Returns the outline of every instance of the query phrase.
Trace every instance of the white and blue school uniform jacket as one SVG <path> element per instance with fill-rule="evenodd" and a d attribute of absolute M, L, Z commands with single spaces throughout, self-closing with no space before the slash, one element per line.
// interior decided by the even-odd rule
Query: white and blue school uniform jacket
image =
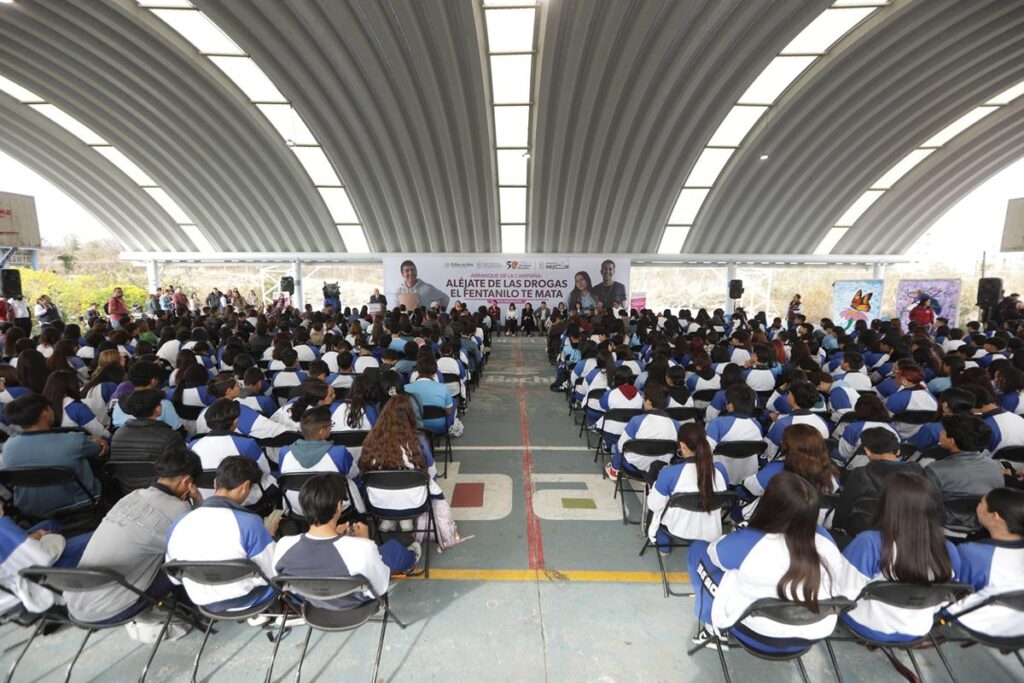
<path fill-rule="evenodd" d="M 766 366 L 754 366 L 744 372 L 745 381 L 750 388 L 756 392 L 763 392 L 774 391 L 776 384 L 776 376 L 772 369 Z"/>
<path fill-rule="evenodd" d="M 360 355 L 354 359 L 353 370 L 356 374 L 360 374 L 368 368 L 379 368 L 380 364 L 379 360 L 371 355 L 364 356 Z"/>
<path fill-rule="evenodd" d="M 686 379 L 686 385 L 692 394 L 700 391 L 711 390 L 718 391 L 721 387 L 721 381 L 720 376 L 716 373 L 709 378 L 705 378 L 696 373 L 690 373 Z M 707 402 L 695 401 L 696 407 L 707 407 Z"/>
<path fill-rule="evenodd" d="M 118 385 L 116 382 L 103 382 L 92 387 L 83 398 L 82 401 L 105 425 L 108 415 L 108 406 L 112 396 Z"/>
<path fill-rule="evenodd" d="M 29 391 L 27 387 L 2 385 L 2 389 L 0 389 L 0 405 L 4 405 L 25 394 Z"/>
<path fill-rule="evenodd" d="M 74 400 L 66 396 L 63 400 L 63 414 L 60 427 L 77 427 L 83 429 L 93 437 L 109 438 L 110 434 L 92 410 L 82 402 Z"/>
<path fill-rule="evenodd" d="M 974 358 L 980 367 L 987 369 L 995 360 L 1006 360 L 1007 356 L 1001 353 L 986 353 L 984 355 L 976 354 Z"/>
<path fill-rule="evenodd" d="M 860 446 L 861 436 L 864 430 L 874 428 L 883 428 L 893 433 L 899 439 L 899 433 L 890 423 L 874 421 L 857 421 L 846 424 L 838 444 L 838 452 L 842 460 L 847 463 L 853 456 Z M 867 461 L 865 455 L 864 461 L 851 463 L 851 468 L 864 465 Z"/>
<path fill-rule="evenodd" d="M 262 473 L 260 487 L 253 486 L 248 498 L 244 501 L 244 505 L 252 505 L 258 502 L 266 490 L 275 485 L 275 480 L 270 471 L 269 462 L 261 447 L 251 438 L 233 432 L 213 431 L 189 442 L 188 447 L 199 456 L 204 471 L 216 470 L 223 459 L 232 456 L 240 456 L 248 458 L 256 462 Z M 199 489 L 205 499 L 213 495 L 213 489 Z"/>
<path fill-rule="evenodd" d="M 777 475 L 785 470 L 785 461 L 774 461 L 768 463 L 756 473 L 742 480 L 742 487 L 756 498 L 742 508 L 742 515 L 744 519 L 749 520 L 753 514 L 770 481 Z M 827 527 L 831 527 L 831 510 L 823 509 L 819 512 L 818 524 Z M 839 481 L 833 476 L 832 481 L 832 492 L 838 491 L 840 487 Z"/>
<path fill-rule="evenodd" d="M 248 559 L 256 563 L 268 578 L 274 578 L 275 572 L 272 561 L 275 545 L 261 518 L 223 497 L 212 497 L 204 500 L 202 504 L 176 521 L 169 531 L 166 554 L 167 561 L 218 561 Z M 251 596 L 244 606 L 249 606 L 270 599 L 273 593 L 261 579 L 247 578 L 232 583 L 216 585 L 202 585 L 185 578 L 183 584 L 189 597 L 194 603 L 216 611 L 227 611 L 216 608 L 223 602 Z"/>
<path fill-rule="evenodd" d="M 778 583 L 789 569 L 791 562 L 785 538 L 782 534 L 767 534 L 757 529 L 745 528 L 723 536 L 710 545 L 707 552 L 709 560 L 724 571 L 715 593 L 711 609 L 712 624 L 719 629 L 731 628 L 751 604 L 762 598 L 778 599 Z M 802 626 L 790 625 L 760 617 L 748 617 L 741 623 L 749 630 L 769 638 L 819 640 L 831 635 L 835 628 L 837 617 L 830 616 L 820 621 Z M 815 545 L 823 565 L 818 590 L 818 599 L 827 599 L 843 594 L 838 581 L 845 563 L 831 536 L 824 530 L 819 528 L 815 536 Z M 698 566 L 698 574 L 702 573 L 702 567 Z"/>
<path fill-rule="evenodd" d="M 427 499 L 443 499 L 445 495 L 436 481 L 437 474 L 435 463 L 423 437 L 421 437 L 421 446 L 429 480 L 427 488 L 403 489 L 398 490 L 377 488 L 364 484 L 365 496 L 365 501 L 368 506 L 397 513 L 422 509 L 427 503 Z M 403 462 L 406 468 L 410 470 L 416 469 L 409 459 L 407 449 L 403 447 Z"/>
<path fill-rule="evenodd" d="M 937 411 L 938 407 L 936 399 L 924 389 L 918 388 L 904 388 L 889 397 L 885 402 L 886 407 L 893 415 L 906 411 Z M 918 430 L 921 425 L 897 424 L 897 428 L 900 433 L 902 439 L 910 439 Z"/>
<path fill-rule="evenodd" d="M 857 390 L 851 387 L 844 382 L 834 382 L 829 392 L 828 397 L 830 412 L 830 417 L 833 422 L 838 421 L 844 414 L 853 411 L 860 396 Z"/>
<path fill-rule="evenodd" d="M 236 430 L 239 434 L 256 439 L 270 439 L 289 430 L 285 426 L 265 417 L 260 413 L 252 409 L 241 399 L 235 399 L 240 405 L 241 410 Z M 204 409 L 196 421 L 195 434 L 205 434 L 211 431 L 206 421 L 206 413 L 208 409 Z"/>
<path fill-rule="evenodd" d="M 20 604 L 28 611 L 36 613 L 44 612 L 56 603 L 54 593 L 20 576 L 20 570 L 34 566 L 52 566 L 58 558 L 51 555 L 39 541 L 29 538 L 26 532 L 8 517 L 1 517 L 0 522 L 0 585 L 4 590 L 0 590 L 0 613 L 6 612 Z"/>
<path fill-rule="evenodd" d="M 1024 446 L 1024 417 L 1001 409 L 996 409 L 980 415 L 992 431 L 992 438 L 987 449 L 989 453 L 994 453 L 1002 448 L 1020 446 Z"/>
<path fill-rule="evenodd" d="M 284 369 L 277 372 L 273 375 L 271 382 L 272 388 L 276 388 L 297 386 L 307 379 L 308 375 L 304 370 L 297 369 Z"/>
<path fill-rule="evenodd" d="M 310 344 L 300 344 L 293 347 L 300 362 L 308 362 L 319 359 L 320 353 L 316 347 Z"/>
<path fill-rule="evenodd" d="M 844 372 L 840 369 L 838 374 L 833 372 L 834 380 L 842 382 L 856 391 L 870 391 L 873 387 L 870 377 L 862 371 Z"/>
<path fill-rule="evenodd" d="M 279 406 L 276 400 L 269 396 L 261 394 L 241 397 L 235 399 L 242 405 L 266 417 L 272 416 L 277 410 Z"/>
<path fill-rule="evenodd" d="M 1024 391 L 1003 394 L 1000 398 L 1000 405 L 1003 410 L 1019 415 L 1024 414 L 1024 400 L 1021 399 L 1024 397 Z"/>
<path fill-rule="evenodd" d="M 172 339 L 162 344 L 156 353 L 157 357 L 167 361 L 172 367 L 176 365 L 176 361 L 179 353 L 183 346 L 183 343 L 175 339 Z"/>
<path fill-rule="evenodd" d="M 724 412 L 727 406 L 726 389 L 719 389 L 710 403 L 705 407 L 705 420 L 709 421 L 716 418 Z"/>
<path fill-rule="evenodd" d="M 339 372 L 339 368 L 337 359 L 339 354 L 337 351 L 327 351 L 320 354 L 320 359 L 326 363 L 331 373 L 335 373 Z M 349 343 L 354 345 L 354 341 L 349 339 Z"/>
<path fill-rule="evenodd" d="M 751 360 L 751 353 L 742 347 L 731 346 L 729 352 L 729 361 L 737 365 L 742 366 Z"/>
<path fill-rule="evenodd" d="M 765 438 L 768 445 L 764 454 L 770 459 L 777 454 L 785 429 L 794 424 L 807 424 L 817 429 L 824 439 L 828 439 L 830 434 L 830 428 L 828 424 L 820 415 L 808 410 L 796 410 L 789 414 L 780 416 L 772 425 Z"/>
<path fill-rule="evenodd" d="M 937 421 L 923 425 L 911 438 L 904 440 L 915 447 L 921 452 L 928 448 L 939 444 L 939 439 L 942 428 L 941 422 Z"/>
<path fill-rule="evenodd" d="M 606 389 L 609 387 L 607 372 L 596 368 L 587 374 L 581 387 L 581 394 L 584 399 L 591 390 Z M 602 412 L 600 405 L 600 399 L 588 399 L 586 407 L 589 411 Z"/>
<path fill-rule="evenodd" d="M 672 495 L 679 493 L 698 493 L 697 465 L 693 458 L 687 458 L 682 462 L 666 466 L 660 470 L 656 482 L 648 493 L 647 504 L 652 516 L 647 532 L 652 543 L 657 543 L 656 535 L 660 525 L 664 525 L 670 534 L 680 539 L 713 541 L 722 536 L 721 512 L 717 509 L 707 513 L 691 511 L 676 507 L 668 508 L 668 503 Z M 720 463 L 715 463 L 713 475 L 713 492 L 722 492 L 727 490 L 729 483 L 727 471 Z"/>
<path fill-rule="evenodd" d="M 365 507 L 360 490 L 361 486 L 357 461 L 345 446 L 324 443 L 325 452 L 317 462 L 308 467 L 303 467 L 292 451 L 294 446 L 286 446 L 279 451 L 280 475 L 316 472 L 339 473 L 345 476 L 348 484 L 349 498 L 342 502 L 342 511 L 347 510 L 351 502 L 359 513 L 365 512 Z M 284 491 L 291 508 L 302 515 L 298 491 Z"/>
<path fill-rule="evenodd" d="M 881 380 L 874 388 L 877 394 L 885 400 L 901 389 L 900 385 L 894 376 L 890 374 L 890 375 Z"/>
<path fill-rule="evenodd" d="M 347 420 L 349 412 L 350 403 L 346 401 L 340 401 L 331 404 L 331 418 L 334 424 L 331 430 L 335 432 L 352 431 L 369 431 L 375 425 L 378 414 L 376 406 L 369 404 L 365 405 L 360 424 L 354 428 L 349 426 Z"/>
<path fill-rule="evenodd" d="M 634 439 L 647 439 L 670 440 L 675 442 L 680 424 L 660 411 L 652 411 L 632 418 L 623 431 L 616 445 L 616 452 L 622 455 L 622 450 L 626 443 Z M 645 456 L 634 453 L 629 453 L 624 456 L 626 462 L 634 468 L 645 472 L 649 470 L 652 463 L 658 461 L 668 463 L 674 456 L 674 452 L 658 457 Z"/>
<path fill-rule="evenodd" d="M 746 415 L 732 414 L 724 414 L 708 422 L 706 426 L 706 437 L 712 450 L 720 443 L 732 441 L 761 441 L 765 436 L 759 421 Z M 737 483 L 758 470 L 758 457 L 753 455 L 746 458 L 727 458 L 723 456 L 715 456 L 715 462 L 723 465 L 726 469 L 729 481 Z"/>
<path fill-rule="evenodd" d="M 632 398 L 628 397 L 620 386 L 605 392 L 599 401 L 601 415 L 612 409 L 624 409 L 643 410 L 643 396 L 634 389 L 626 389 L 633 394 Z M 606 419 L 597 419 L 597 426 L 606 437 L 619 437 L 623 432 L 627 423 Z"/>
<path fill-rule="evenodd" d="M 902 642 L 916 639 L 927 634 L 933 627 L 935 614 L 941 610 L 943 606 L 914 609 L 896 607 L 871 600 L 859 599 L 854 610 L 842 616 L 843 621 L 854 631 L 874 639 L 891 642 Z M 881 562 L 882 550 L 882 536 L 879 530 L 870 530 L 860 533 L 846 548 L 843 554 L 849 564 L 845 585 L 848 591 L 847 597 L 855 599 L 862 589 L 870 583 L 878 581 L 889 581 L 882 572 Z M 945 541 L 952 565 L 952 576 L 935 578 L 935 582 L 944 582 L 960 576 L 960 555 L 952 543 Z"/>
<path fill-rule="evenodd" d="M 986 540 L 961 544 L 957 547 L 961 560 L 958 580 L 971 585 L 975 592 L 948 609 L 953 616 L 992 596 L 1024 589 L 1024 541 L 1005 541 Z M 961 625 L 974 632 L 999 637 L 1019 637 L 1024 635 L 1024 613 L 1000 606 L 989 606 L 971 613 L 958 620 Z"/>
<path fill-rule="evenodd" d="M 447 384 L 450 392 L 454 396 L 466 396 L 466 383 L 468 376 L 466 365 L 459 360 L 453 357 L 442 357 L 437 360 L 438 373 L 454 375 L 459 378 L 458 382 L 452 382 Z M 442 376 L 438 381 L 444 381 Z"/>

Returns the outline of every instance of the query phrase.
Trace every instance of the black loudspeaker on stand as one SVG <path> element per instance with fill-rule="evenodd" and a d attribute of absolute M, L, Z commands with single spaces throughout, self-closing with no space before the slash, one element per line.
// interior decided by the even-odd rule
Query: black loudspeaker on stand
<path fill-rule="evenodd" d="M 0 274 L 0 292 L 4 298 L 23 297 L 20 271 L 16 269 L 1 269 Z"/>
<path fill-rule="evenodd" d="M 291 276 L 283 276 L 280 281 L 280 291 L 285 293 L 292 294 L 294 293 L 294 278 Z"/>
<path fill-rule="evenodd" d="M 740 299 L 744 292 L 743 281 L 738 279 L 729 280 L 729 299 Z"/>
<path fill-rule="evenodd" d="M 990 308 L 996 306 L 1002 298 L 1003 286 L 1003 282 L 1001 278 L 980 278 L 978 284 L 977 305 L 983 308 Z"/>

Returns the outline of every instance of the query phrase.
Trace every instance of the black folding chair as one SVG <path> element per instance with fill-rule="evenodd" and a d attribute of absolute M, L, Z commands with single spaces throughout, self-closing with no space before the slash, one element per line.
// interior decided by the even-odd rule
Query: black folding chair
<path fill-rule="evenodd" d="M 57 593 L 96 590 L 117 585 L 136 595 L 139 600 L 138 609 L 127 616 L 112 622 L 100 624 L 80 621 L 70 614 L 60 620 L 85 630 L 86 634 L 66 670 L 65 683 L 70 681 L 73 670 L 90 637 L 98 631 L 122 626 L 131 622 L 148 609 L 155 607 L 165 610 L 167 615 L 139 678 L 140 683 L 144 681 L 161 643 L 172 620 L 176 616 L 198 628 L 203 627 L 193 611 L 174 599 L 172 591 L 157 599 L 143 592 L 128 582 L 122 574 L 107 568 L 63 568 L 40 566 L 24 568 L 18 573 L 25 579 Z M 49 614 L 44 614 L 37 627 L 14 663 L 6 680 L 10 681 L 18 664 L 27 652 L 36 637 L 50 619 Z"/>
<path fill-rule="evenodd" d="M 976 510 L 982 496 L 954 496 L 943 499 L 943 506 L 946 512 L 946 522 L 944 526 L 944 531 L 951 541 L 956 542 L 965 540 L 969 535 L 977 531 L 981 527 L 978 522 Z M 951 514 L 960 519 L 969 518 L 973 523 L 963 524 L 949 522 Z"/>
<path fill-rule="evenodd" d="M 73 484 L 88 498 L 88 504 L 56 511 L 49 517 L 41 519 L 17 509 L 18 516 L 33 523 L 37 523 L 46 519 L 52 519 L 60 523 L 64 533 L 68 535 L 94 530 L 98 526 L 106 512 L 107 508 L 102 499 L 91 492 L 72 469 L 63 467 L 20 467 L 0 469 L 0 485 L 14 493 L 18 488 L 43 488 Z"/>
<path fill-rule="evenodd" d="M 331 432 L 330 438 L 333 444 L 343 446 L 349 449 L 360 448 L 369 432 L 365 430 L 352 430 L 348 431 Z"/>
<path fill-rule="evenodd" d="M 104 467 L 110 477 L 118 481 L 121 486 L 122 491 L 126 493 L 136 489 L 148 486 L 157 478 L 155 466 L 153 461 L 145 460 L 130 461 L 126 460 L 108 460 Z"/>
<path fill-rule="evenodd" d="M 624 525 L 633 524 L 642 525 L 643 518 L 646 507 L 646 498 L 649 485 L 647 480 L 646 473 L 634 474 L 627 469 L 627 454 L 631 454 L 662 459 L 667 463 L 678 453 L 678 445 L 676 441 L 671 439 L 631 439 L 624 444 L 622 451 L 623 467 L 618 470 L 613 497 L 618 496 L 620 500 Z M 642 489 L 637 489 L 631 484 L 628 490 L 637 495 L 641 503 L 640 518 L 635 521 L 629 518 L 624 496 L 627 490 L 623 484 L 627 479 L 631 482 L 639 482 L 643 484 Z"/>
<path fill-rule="evenodd" d="M 383 542 L 379 521 L 385 520 L 397 522 L 410 519 L 413 523 L 412 533 L 423 532 L 426 536 L 423 544 L 424 564 L 424 577 L 429 579 L 430 555 L 430 538 L 433 533 L 435 541 L 439 541 L 429 491 L 430 474 L 417 470 L 390 470 L 365 472 L 360 475 L 364 486 L 367 516 L 374 519 L 374 533 L 379 544 Z M 396 509 L 387 507 L 386 497 L 402 491 L 414 504 L 411 508 Z M 427 516 L 427 528 L 421 529 L 416 526 L 416 521 L 424 512 Z"/>
<path fill-rule="evenodd" d="M 295 683 L 300 683 L 303 664 L 313 630 L 339 632 L 355 630 L 380 615 L 381 628 L 371 681 L 376 682 L 389 617 L 404 630 L 406 626 L 391 610 L 387 594 L 379 595 L 364 577 L 356 575 L 348 577 L 301 577 L 279 576 L 272 580 L 279 590 L 294 597 L 301 602 L 301 613 L 308 627 L 296 671 Z M 364 598 L 367 593 L 373 596 L 360 604 L 345 608 L 315 606 L 312 601 L 334 600 L 356 597 Z"/>
<path fill-rule="evenodd" d="M 196 421 L 206 406 L 199 406 L 180 404 L 174 404 L 175 411 L 181 419 L 191 421 Z"/>
<path fill-rule="evenodd" d="M 728 510 L 739 502 L 739 497 L 736 493 L 729 491 L 713 493 L 711 497 L 711 509 L 707 511 L 703 509 L 703 504 L 699 493 L 675 493 L 669 499 L 666 509 L 677 508 L 692 512 L 702 513 L 707 512 L 723 512 Z M 663 556 L 659 551 L 657 555 L 665 598 L 671 595 L 680 596 L 690 595 L 689 593 L 672 591 L 670 586 Z M 663 525 L 661 526 L 669 536 L 670 540 L 667 546 L 671 548 L 682 548 L 689 547 L 693 541 L 675 536 Z M 643 555 L 648 547 L 656 547 L 647 534 L 639 554 Z"/>
<path fill-rule="evenodd" d="M 301 433 L 292 431 L 284 432 L 275 436 L 261 439 L 255 439 L 256 443 L 262 448 L 280 448 L 291 445 L 296 441 L 302 438 Z"/>
<path fill-rule="evenodd" d="M 681 423 L 694 422 L 702 425 L 704 419 L 704 410 L 696 407 L 671 407 L 664 410 L 665 414 L 672 419 Z"/>
<path fill-rule="evenodd" d="M 460 413 L 464 413 L 466 409 L 467 398 L 464 394 L 462 388 L 462 381 L 458 374 L 452 373 L 442 373 L 442 379 L 444 384 L 451 390 L 452 385 L 458 386 L 458 392 L 453 397 Z"/>
<path fill-rule="evenodd" d="M 447 427 L 442 434 L 438 434 L 429 429 L 424 427 L 421 431 L 428 437 L 432 451 L 436 453 L 436 449 L 443 439 L 444 450 L 443 454 L 444 468 L 441 476 L 447 478 L 448 463 L 453 461 L 451 442 L 449 433 Z M 431 405 L 424 405 L 422 411 L 422 419 L 425 421 L 433 419 L 444 419 L 447 426 L 448 414 L 443 407 Z"/>
<path fill-rule="evenodd" d="M 862 590 L 856 601 L 871 600 L 893 607 L 908 609 L 923 609 L 947 606 L 965 597 L 973 591 L 969 585 L 957 582 L 939 583 L 929 585 L 883 581 L 870 582 Z M 899 662 L 891 650 L 902 650 L 906 652 L 913 666 L 919 681 L 924 678 L 913 652 L 916 646 L 929 640 L 933 645 L 949 675 L 955 680 L 955 676 L 944 654 L 941 650 L 931 630 L 923 636 L 912 640 L 895 643 L 885 641 L 866 636 L 847 627 L 849 635 L 831 636 L 832 640 L 859 642 L 873 648 L 881 649 L 894 664 Z"/>
<path fill-rule="evenodd" d="M 717 443 L 713 451 L 713 455 L 725 459 L 744 460 L 755 456 L 759 466 L 768 444 L 762 440 L 751 441 L 741 440 L 734 441 L 725 441 Z M 735 485 L 743 482 L 730 482 Z M 757 467 L 753 469 L 756 471 Z"/>
<path fill-rule="evenodd" d="M 806 604 L 773 598 L 763 598 L 752 603 L 732 626 L 721 629 L 722 635 L 713 635 L 694 646 L 688 652 L 689 657 L 710 644 L 715 644 L 726 683 L 732 683 L 722 645 L 734 646 L 738 645 L 753 656 L 770 661 L 795 661 L 802 680 L 806 683 L 811 683 L 801 658 L 819 641 L 809 640 L 803 641 L 801 648 L 791 653 L 771 653 L 760 650 L 737 638 L 732 632 L 746 630 L 741 622 L 749 617 L 758 617 L 787 626 L 808 626 L 850 611 L 856 606 L 855 602 L 844 597 L 818 600 L 818 611 L 812 611 Z M 828 637 L 823 639 L 840 683 L 843 681 L 832 646 Z M 792 643 L 798 639 L 789 639 Z"/>
<path fill-rule="evenodd" d="M 279 406 L 284 406 L 292 397 L 297 386 L 280 386 L 278 387 L 273 387 L 271 391 L 272 395 L 278 402 Z"/>
<path fill-rule="evenodd" d="M 1015 463 L 1024 464 L 1024 446 L 1012 446 L 999 449 L 992 455 L 993 459 L 997 461 L 1006 460 Z"/>
<path fill-rule="evenodd" d="M 618 408 L 605 411 L 596 430 L 598 434 L 599 438 L 594 457 L 595 464 L 600 456 L 602 460 L 602 473 L 604 461 L 603 455 L 610 452 L 605 441 L 605 434 L 607 422 L 618 422 L 624 425 L 628 423 L 631 419 L 644 413 L 643 409 L 635 409 Z"/>
<path fill-rule="evenodd" d="M 936 411 L 914 410 L 909 410 L 893 414 L 893 424 L 900 436 L 901 440 L 908 438 L 914 434 L 918 430 L 914 429 L 908 429 L 907 427 L 918 427 L 936 421 Z"/>
<path fill-rule="evenodd" d="M 259 579 L 268 585 L 274 595 L 267 600 L 246 608 L 223 613 L 207 610 L 202 605 L 197 606 L 198 611 L 209 620 L 191 672 L 190 683 L 196 683 L 198 669 L 202 655 L 209 638 L 213 625 L 217 621 L 239 621 L 261 614 L 279 617 L 281 622 L 276 638 L 268 634 L 274 645 L 273 653 L 266 674 L 265 683 L 270 683 L 281 639 L 284 634 L 288 615 L 298 611 L 264 573 L 256 563 L 247 559 L 218 561 L 173 561 L 163 564 L 164 571 L 173 579 L 180 582 L 186 579 L 205 586 L 215 586 L 229 584 L 246 579 Z M 281 613 L 270 613 L 270 609 L 276 603 L 282 607 Z"/>
<path fill-rule="evenodd" d="M 695 403 L 704 405 L 699 407 L 705 407 L 713 401 L 718 391 L 715 389 L 703 389 L 693 392 L 692 397 Z"/>
<path fill-rule="evenodd" d="M 296 509 L 289 498 L 288 493 L 298 494 L 304 484 L 312 478 L 325 476 L 338 477 L 345 481 L 343 502 L 351 499 L 349 488 L 350 483 L 344 474 L 337 472 L 326 472 L 311 471 L 305 472 L 282 474 L 277 477 L 276 482 L 282 493 L 284 511 L 288 517 L 303 523 L 307 522 L 305 515 Z M 347 521 L 354 516 L 354 506 L 350 504 L 343 511 L 341 521 Z"/>
<path fill-rule="evenodd" d="M 944 636 L 947 641 L 967 643 L 965 646 L 976 643 L 992 648 L 1005 655 L 1012 653 L 1024 668 L 1024 658 L 1019 651 L 1024 648 L 1024 636 L 999 637 L 973 630 L 964 624 L 961 619 L 965 616 L 987 607 L 1000 607 L 1020 613 L 1024 613 L 1024 590 L 1018 590 L 989 596 L 968 608 L 954 615 L 941 617 L 938 622 L 943 625 L 955 625 L 965 634 L 967 638 Z"/>

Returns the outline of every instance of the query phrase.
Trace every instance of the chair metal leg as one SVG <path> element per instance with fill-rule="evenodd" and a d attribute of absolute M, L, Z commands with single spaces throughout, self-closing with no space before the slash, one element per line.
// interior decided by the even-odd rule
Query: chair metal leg
<path fill-rule="evenodd" d="M 389 611 L 385 610 L 382 621 L 379 641 L 376 655 L 371 683 L 376 683 L 379 669 L 388 618 Z"/>
<path fill-rule="evenodd" d="M 832 665 L 837 677 L 838 683 L 845 683 L 841 673 L 835 653 L 829 638 L 825 638 L 824 641 L 832 663 Z"/>
<path fill-rule="evenodd" d="M 1024 666 L 1024 658 L 1021 654 L 1019 650 L 1014 652 L 1014 654 L 1022 666 Z"/>
<path fill-rule="evenodd" d="M 43 629 L 48 620 L 48 617 L 44 615 L 40 619 L 38 624 L 29 638 L 11 667 L 5 680 L 5 683 L 11 683 L 16 669 L 20 662 L 31 646 L 34 640 Z"/>
<path fill-rule="evenodd" d="M 280 643 L 285 634 L 288 614 L 289 610 L 286 606 L 282 611 L 280 628 L 274 641 L 274 646 L 272 656 L 267 671 L 265 679 L 265 683 L 271 683 L 275 663 L 279 648 Z"/>
<path fill-rule="evenodd" d="M 69 665 L 64 679 L 65 683 L 69 683 L 75 665 L 91 636 L 95 631 L 90 629 L 86 631 L 86 635 L 81 642 L 79 647 Z"/>
<path fill-rule="evenodd" d="M 806 683 L 810 683 L 810 682 L 805 666 L 802 661 L 802 657 L 797 657 L 795 660 L 803 682 Z"/>
<path fill-rule="evenodd" d="M 308 626 L 306 636 L 304 640 L 299 660 L 296 671 L 295 683 L 300 683 L 301 677 L 301 673 L 304 660 L 313 629 L 311 626 Z"/>
<path fill-rule="evenodd" d="M 959 683 L 957 678 L 939 644 L 933 633 L 929 633 L 929 637 L 947 672 L 954 683 Z"/>
<path fill-rule="evenodd" d="M 907 648 L 906 651 L 911 662 L 914 668 L 916 674 L 919 681 L 924 681 L 924 676 L 914 655 L 912 649 Z"/>
<path fill-rule="evenodd" d="M 175 614 L 175 611 L 169 609 L 167 618 L 164 622 L 152 649 L 148 659 L 142 671 L 139 679 L 139 683 L 144 683 L 150 667 L 156 655 L 158 649 L 166 633 Z"/>
<path fill-rule="evenodd" d="M 670 597 L 670 591 L 666 568 L 664 563 L 664 559 L 661 552 L 656 553 L 659 565 L 660 572 L 663 588 L 665 598 Z"/>
<path fill-rule="evenodd" d="M 191 683 L 196 683 L 198 670 L 201 657 L 206 645 L 215 620 L 210 619 L 204 634 L 204 637 L 195 659 L 190 680 Z"/>
<path fill-rule="evenodd" d="M 722 645 L 722 640 L 719 636 L 713 639 L 717 646 L 715 649 L 717 650 L 720 663 L 726 683 L 731 683 L 731 677 L 728 668 Z"/>
<path fill-rule="evenodd" d="M 396 623 L 400 628 L 404 630 L 408 625 L 403 622 L 399 618 L 389 606 L 386 609 L 390 619 Z"/>

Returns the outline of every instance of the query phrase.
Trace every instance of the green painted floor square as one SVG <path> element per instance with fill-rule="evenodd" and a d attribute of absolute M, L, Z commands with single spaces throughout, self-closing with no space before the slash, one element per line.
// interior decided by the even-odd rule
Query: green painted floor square
<path fill-rule="evenodd" d="M 566 509 L 591 509 L 596 510 L 597 508 L 596 502 L 590 498 L 574 498 L 564 497 L 561 499 L 562 503 L 562 507 Z"/>

